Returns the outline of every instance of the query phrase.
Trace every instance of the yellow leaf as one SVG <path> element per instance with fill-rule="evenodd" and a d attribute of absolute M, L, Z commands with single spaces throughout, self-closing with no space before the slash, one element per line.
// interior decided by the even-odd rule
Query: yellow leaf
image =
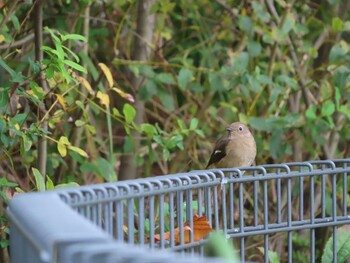
<path fill-rule="evenodd" d="M 3 35 L 0 35 L 0 43 L 4 42 L 5 38 Z"/>
<path fill-rule="evenodd" d="M 131 94 L 127 93 L 116 87 L 114 87 L 111 89 L 118 93 L 121 97 L 127 100 L 132 103 L 136 102 L 135 101 L 134 98 Z"/>
<path fill-rule="evenodd" d="M 76 75 L 75 77 L 82 86 L 87 89 L 90 95 L 94 95 L 94 92 L 90 84 L 84 77 L 78 76 Z"/>
<path fill-rule="evenodd" d="M 59 103 L 61 104 L 64 110 L 66 110 L 66 103 L 64 97 L 60 94 L 55 94 Z"/>
<path fill-rule="evenodd" d="M 20 126 L 17 122 L 15 125 L 16 130 L 20 130 Z"/>
<path fill-rule="evenodd" d="M 101 69 L 105 75 L 109 83 L 109 88 L 112 88 L 113 84 L 113 80 L 111 72 L 109 68 L 103 63 L 100 63 L 98 64 Z"/>
<path fill-rule="evenodd" d="M 67 155 L 67 149 L 65 144 L 59 141 L 57 144 L 58 151 L 61 156 L 64 157 Z"/>
<path fill-rule="evenodd" d="M 109 96 L 107 94 L 103 93 L 100 91 L 98 91 L 97 94 L 97 98 L 101 99 L 100 100 L 101 104 L 106 106 L 106 108 L 108 108 L 110 103 Z"/>
<path fill-rule="evenodd" d="M 73 146 L 68 146 L 68 149 L 73 151 L 76 152 L 82 156 L 87 158 L 88 156 L 88 154 L 83 150 L 77 147 Z"/>
<path fill-rule="evenodd" d="M 67 137 L 63 136 L 61 136 L 59 140 L 59 142 L 65 145 L 69 145 L 67 146 L 71 145 L 71 144 L 68 139 Z"/>

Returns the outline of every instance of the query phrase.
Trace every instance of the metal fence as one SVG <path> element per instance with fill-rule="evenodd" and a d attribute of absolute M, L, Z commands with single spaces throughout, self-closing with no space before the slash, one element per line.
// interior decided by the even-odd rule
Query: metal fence
<path fill-rule="evenodd" d="M 333 236 L 333 251 L 337 251 L 337 227 L 350 223 L 347 201 L 348 193 L 348 175 L 350 171 L 350 159 L 318 161 L 257 166 L 235 169 L 220 169 L 206 170 L 112 183 L 58 190 L 52 192 L 20 195 L 10 203 L 9 212 L 11 223 L 11 257 L 13 263 L 22 262 L 173 262 L 202 262 L 203 258 L 197 258 L 205 253 L 204 245 L 208 240 L 196 237 L 196 216 L 205 217 L 212 229 L 223 232 L 227 238 L 232 239 L 242 261 L 268 261 L 268 253 L 259 253 L 257 247 L 266 252 L 272 250 L 277 252 L 282 262 L 298 261 L 297 256 L 307 257 L 307 262 L 318 262 L 324 245 L 316 237 L 321 233 L 325 237 L 328 230 Z M 337 262 L 337 253 L 333 253 L 333 262 Z M 40 260 L 29 261 L 32 257 Z M 16 253 L 17 249 L 24 253 Z"/>

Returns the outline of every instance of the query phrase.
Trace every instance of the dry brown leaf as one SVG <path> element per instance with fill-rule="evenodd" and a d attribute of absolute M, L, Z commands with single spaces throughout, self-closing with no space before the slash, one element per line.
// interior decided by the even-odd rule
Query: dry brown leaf
<path fill-rule="evenodd" d="M 193 220 L 193 234 L 194 242 L 196 242 L 202 240 L 206 235 L 212 231 L 212 229 L 209 222 L 208 221 L 205 216 L 203 216 L 199 217 L 198 215 L 194 215 Z M 189 223 L 187 220 L 184 224 L 184 242 L 185 244 L 190 243 L 190 238 L 192 229 L 190 228 Z M 176 243 L 180 243 L 180 228 L 178 227 L 174 229 L 174 235 L 175 241 Z M 169 231 L 165 233 L 164 232 L 163 239 L 166 240 L 170 241 L 170 233 Z M 154 237 L 156 242 L 160 242 L 160 236 L 161 235 L 157 234 Z"/>
<path fill-rule="evenodd" d="M 83 77 L 76 75 L 75 76 L 75 77 L 82 86 L 86 89 L 87 89 L 90 95 L 94 95 L 94 92 L 89 82 Z"/>
<path fill-rule="evenodd" d="M 109 84 L 109 88 L 112 88 L 113 84 L 113 79 L 110 69 L 103 63 L 98 63 L 98 65 L 105 75 Z"/>
<path fill-rule="evenodd" d="M 132 103 L 136 102 L 135 101 L 134 98 L 131 94 L 127 93 L 116 87 L 114 87 L 111 89 L 118 93 L 121 97 L 127 100 Z"/>

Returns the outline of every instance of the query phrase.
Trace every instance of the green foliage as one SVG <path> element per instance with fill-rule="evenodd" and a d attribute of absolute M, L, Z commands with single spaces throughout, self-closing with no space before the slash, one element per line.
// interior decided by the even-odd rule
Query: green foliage
<path fill-rule="evenodd" d="M 208 244 L 206 244 L 205 250 L 206 256 L 218 257 L 227 262 L 239 262 L 239 257 L 233 246 L 232 242 L 229 241 L 231 240 L 226 239 L 224 235 L 218 232 L 214 232 L 210 234 L 209 233 Z"/>
<path fill-rule="evenodd" d="M 339 227 L 336 231 L 337 255 L 337 262 L 340 263 L 346 262 L 350 257 L 350 233 L 349 228 L 348 226 Z M 322 263 L 329 263 L 333 262 L 333 234 L 328 240 L 323 251 L 322 259 Z"/>
<path fill-rule="evenodd" d="M 272 263 L 277 263 L 281 262 L 279 260 L 279 258 L 276 252 L 272 251 L 269 250 L 268 253 L 269 262 Z M 260 247 L 258 248 L 260 252 L 264 255 L 265 255 L 265 251 L 263 247 Z"/>
<path fill-rule="evenodd" d="M 156 19 L 152 41 L 145 44 L 150 51 L 149 58 L 138 61 L 134 60 L 134 43 L 139 37 L 135 32 L 137 17 L 136 1 L 103 1 L 103 9 L 100 1 L 62 1 L 58 3 L 45 2 L 43 42 L 41 49 L 44 53 L 44 61 L 33 61 L 34 40 L 24 41 L 29 34 L 33 34 L 32 7 L 25 2 L 10 2 L 2 8 L 0 34 L 0 160 L 7 182 L 14 181 L 21 187 L 18 191 L 49 190 L 58 187 L 118 180 L 125 156 L 133 156 L 138 169 L 136 177 L 141 177 L 204 168 L 215 140 L 222 134 L 226 125 L 234 121 L 242 121 L 252 128 L 258 145 L 257 164 L 345 157 L 349 156 L 350 82 L 350 51 L 348 41 L 350 26 L 349 7 L 339 0 L 328 0 L 317 5 L 307 2 L 297 1 L 291 6 L 285 1 L 270 1 L 270 8 L 265 1 L 224 1 L 227 7 L 218 1 L 181 1 L 159 0 L 150 8 Z M 37 144 L 44 139 L 48 140 L 46 180 L 36 169 L 39 149 Z M 90 23 L 84 26 L 85 8 L 90 4 Z M 304 256 L 303 250 L 294 252 L 297 262 Z M 1 195 L 5 197 L 5 186 L 1 186 Z M 47 130 L 42 124 L 48 121 Z M 327 214 L 331 205 L 326 204 Z M 135 76 L 141 81 L 132 80 Z"/>

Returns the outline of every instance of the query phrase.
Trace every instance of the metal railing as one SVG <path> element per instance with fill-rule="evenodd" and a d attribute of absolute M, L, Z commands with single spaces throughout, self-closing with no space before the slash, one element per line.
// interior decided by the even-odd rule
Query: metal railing
<path fill-rule="evenodd" d="M 223 232 L 227 238 L 233 239 L 242 261 L 253 260 L 251 256 L 259 245 L 266 252 L 279 245 L 279 256 L 288 262 L 293 262 L 293 246 L 298 247 L 292 235 L 298 235 L 307 242 L 309 262 L 318 262 L 320 245 L 315 238 L 318 229 L 329 229 L 333 235 L 333 251 L 337 251 L 336 227 L 350 223 L 347 205 L 348 187 L 348 175 L 350 171 L 350 159 L 317 161 L 248 167 L 237 169 L 220 169 L 206 170 L 112 183 L 63 189 L 45 193 L 25 194 L 17 197 L 10 203 L 9 212 L 11 223 L 11 257 L 13 263 L 22 262 L 34 255 L 41 260 L 32 262 L 136 262 L 146 262 L 146 255 L 152 262 L 171 261 L 171 257 L 179 262 L 179 256 L 183 257 L 182 262 L 201 262 L 197 254 L 204 255 L 207 238 L 196 239 L 194 216 L 205 217 L 212 229 Z M 268 253 L 262 253 L 262 260 L 268 263 Z M 333 253 L 333 262 L 337 262 L 337 253 Z M 129 261 L 118 261 L 118 259 L 130 257 Z M 22 255 L 15 251 L 27 251 Z M 175 251 L 181 252 L 174 257 Z"/>

